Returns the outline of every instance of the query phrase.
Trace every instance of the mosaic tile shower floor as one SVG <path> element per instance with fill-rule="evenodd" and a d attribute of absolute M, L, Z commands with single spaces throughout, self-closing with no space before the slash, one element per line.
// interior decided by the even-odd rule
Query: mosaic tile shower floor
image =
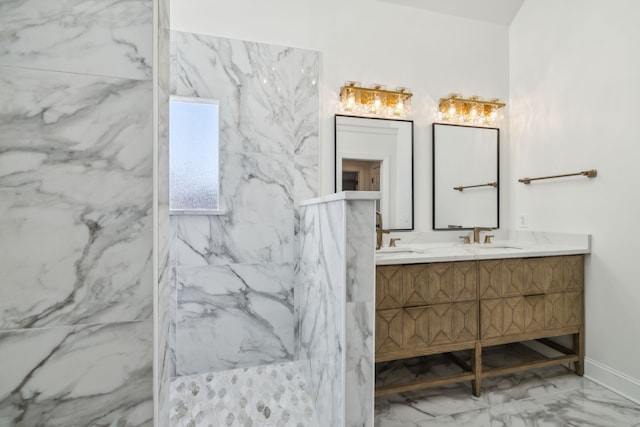
<path fill-rule="evenodd" d="M 171 401 L 170 418 L 172 427 L 217 427 L 222 426 L 245 427 L 318 427 L 312 402 L 307 392 L 301 363 L 293 362 L 266 366 L 238 369 L 206 374 L 186 376 L 175 378 L 171 385 Z"/>

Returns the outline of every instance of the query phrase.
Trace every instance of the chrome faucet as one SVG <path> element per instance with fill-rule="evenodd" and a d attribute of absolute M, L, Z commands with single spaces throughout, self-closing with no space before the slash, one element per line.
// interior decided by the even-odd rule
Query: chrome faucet
<path fill-rule="evenodd" d="M 388 230 L 383 229 L 382 216 L 380 211 L 376 211 L 376 250 L 380 249 L 382 246 L 382 235 L 384 234 L 388 234 L 391 232 Z"/>
<path fill-rule="evenodd" d="M 474 227 L 473 230 L 473 243 L 480 243 L 480 232 L 485 231 L 490 231 L 494 230 L 492 228 L 484 227 Z"/>

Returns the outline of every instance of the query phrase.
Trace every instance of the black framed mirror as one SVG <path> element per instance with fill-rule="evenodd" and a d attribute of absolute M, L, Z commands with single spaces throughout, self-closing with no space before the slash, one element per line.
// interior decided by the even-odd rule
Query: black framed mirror
<path fill-rule="evenodd" d="M 435 123 L 433 127 L 433 230 L 470 229 L 477 226 L 499 228 L 499 129 L 495 128 Z"/>
<path fill-rule="evenodd" d="M 356 191 L 381 191 L 381 197 L 378 208 L 381 212 L 384 228 L 392 230 L 414 230 L 413 173 L 413 121 L 336 115 L 335 120 L 335 191 L 351 190 Z"/>

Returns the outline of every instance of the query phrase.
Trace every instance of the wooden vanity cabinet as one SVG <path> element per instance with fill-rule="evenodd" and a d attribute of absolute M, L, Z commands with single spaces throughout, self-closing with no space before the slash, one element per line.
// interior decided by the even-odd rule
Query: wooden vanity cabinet
<path fill-rule="evenodd" d="M 375 338 L 376 362 L 445 353 L 450 355 L 465 373 L 448 377 L 417 381 L 413 383 L 376 388 L 377 395 L 406 391 L 472 379 L 474 394 L 479 395 L 482 378 L 522 370 L 574 361 L 577 374 L 583 374 L 584 346 L 583 255 L 448 262 L 423 264 L 378 266 L 376 270 L 376 334 Z M 536 339 L 564 355 L 519 365 L 482 370 L 482 347 Z M 573 349 L 569 349 L 548 340 L 551 336 L 574 335 Z M 465 362 L 449 352 L 471 349 L 470 363 Z"/>

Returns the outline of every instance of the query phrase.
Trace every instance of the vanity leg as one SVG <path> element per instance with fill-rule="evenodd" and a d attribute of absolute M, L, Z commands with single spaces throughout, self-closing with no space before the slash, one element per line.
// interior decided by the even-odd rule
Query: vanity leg
<path fill-rule="evenodd" d="M 583 376 L 584 374 L 584 367 L 585 349 L 584 328 L 580 328 L 579 332 L 573 335 L 573 348 L 574 352 L 579 356 L 579 360 L 574 363 L 575 370 L 578 375 Z"/>
<path fill-rule="evenodd" d="M 482 366 L 482 348 L 479 341 L 476 340 L 475 347 L 471 352 L 471 366 L 472 370 L 475 375 L 475 379 L 472 382 L 472 388 L 474 396 L 480 396 L 481 390 Z"/>

